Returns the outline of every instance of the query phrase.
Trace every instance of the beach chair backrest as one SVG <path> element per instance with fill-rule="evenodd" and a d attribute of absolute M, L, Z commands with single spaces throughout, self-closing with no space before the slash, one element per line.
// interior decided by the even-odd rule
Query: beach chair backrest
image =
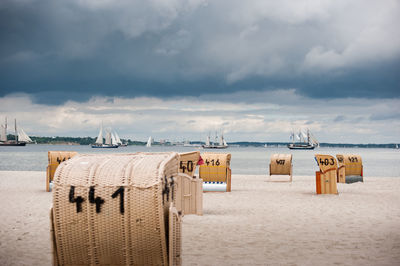
<path fill-rule="evenodd" d="M 332 171 L 334 170 L 336 174 L 337 166 L 337 162 L 335 158 L 333 156 L 329 155 L 315 154 L 315 158 L 319 167 L 321 172 L 324 173 L 329 172 L 327 171 Z"/>
<path fill-rule="evenodd" d="M 199 161 L 200 157 L 200 152 L 198 151 L 192 151 L 194 152 L 180 153 L 179 156 L 179 161 L 180 159 L 179 166 L 179 172 L 182 173 L 186 174 L 193 177 L 195 173 L 198 161 Z"/>

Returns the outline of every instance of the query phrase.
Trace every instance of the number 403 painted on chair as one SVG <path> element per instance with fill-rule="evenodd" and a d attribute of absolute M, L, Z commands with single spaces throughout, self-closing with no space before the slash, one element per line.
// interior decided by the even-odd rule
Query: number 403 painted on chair
<path fill-rule="evenodd" d="M 95 187 L 91 186 L 89 190 L 88 195 L 89 203 L 91 204 L 95 204 L 96 212 L 96 213 L 100 213 L 101 211 L 101 206 L 106 202 L 103 198 L 95 196 Z M 75 203 L 76 205 L 76 211 L 77 213 L 82 212 L 82 204 L 85 200 L 83 197 L 79 196 L 75 197 L 75 186 L 71 186 L 70 188 L 69 195 L 69 202 L 71 203 Z M 124 215 L 124 187 L 120 186 L 111 196 L 111 198 L 115 198 L 119 196 L 120 198 L 120 213 Z"/>

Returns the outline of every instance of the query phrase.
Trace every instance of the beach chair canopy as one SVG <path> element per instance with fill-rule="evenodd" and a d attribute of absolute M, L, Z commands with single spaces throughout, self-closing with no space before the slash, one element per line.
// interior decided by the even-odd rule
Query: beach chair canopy
<path fill-rule="evenodd" d="M 173 207 L 174 195 L 174 178 L 178 173 L 178 167 L 179 157 L 177 153 L 137 153 L 135 154 L 104 154 L 78 155 L 62 164 L 57 168 L 54 180 L 53 193 L 53 207 L 54 251 L 57 263 L 62 265 L 179 265 L 181 240 L 179 216 Z"/>
<path fill-rule="evenodd" d="M 228 170 L 230 166 L 231 154 L 227 153 L 202 153 L 201 156 L 204 162 L 204 164 L 200 166 L 200 178 L 205 182 L 227 182 Z"/>
<path fill-rule="evenodd" d="M 321 172 L 324 173 L 329 172 L 327 171 L 335 170 L 336 172 L 337 166 L 337 162 L 335 158 L 333 156 L 329 155 L 315 154 L 315 158 L 319 167 Z"/>

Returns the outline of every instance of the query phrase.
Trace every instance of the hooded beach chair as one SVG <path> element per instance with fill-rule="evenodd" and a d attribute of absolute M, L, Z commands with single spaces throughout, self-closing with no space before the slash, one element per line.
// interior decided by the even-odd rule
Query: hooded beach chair
<path fill-rule="evenodd" d="M 293 167 L 292 162 L 292 154 L 272 154 L 271 157 L 269 167 L 269 175 L 270 173 L 269 181 L 284 182 L 292 182 L 292 171 Z"/>
<path fill-rule="evenodd" d="M 54 260 L 54 265 L 181 265 L 181 217 L 174 206 L 175 196 L 175 177 L 178 173 L 178 167 L 179 157 L 177 153 L 137 153 L 135 154 L 106 154 L 78 155 L 62 164 L 57 168 L 54 179 L 53 194 L 53 207 L 51 211 L 51 224 Z"/>
<path fill-rule="evenodd" d="M 69 159 L 78 154 L 77 152 L 69 151 L 48 151 L 48 165 L 46 171 L 46 191 L 50 193 L 52 185 L 54 175 L 57 168 L 61 163 Z"/>
<path fill-rule="evenodd" d="M 360 155 L 350 154 L 338 154 L 336 155 L 338 162 L 339 166 L 338 168 L 337 175 L 337 179 L 339 183 L 346 183 L 363 182 L 363 168 L 362 159 Z"/>
<path fill-rule="evenodd" d="M 315 158 L 320 169 L 321 170 L 316 172 L 316 194 L 338 194 L 337 187 L 337 174 L 336 176 L 337 168 L 337 164 L 336 160 L 333 156 L 329 155 L 315 154 Z"/>

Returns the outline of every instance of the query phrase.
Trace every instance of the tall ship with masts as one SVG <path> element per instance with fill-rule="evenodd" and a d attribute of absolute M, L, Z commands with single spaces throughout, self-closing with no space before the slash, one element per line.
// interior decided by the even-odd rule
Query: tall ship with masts
<path fill-rule="evenodd" d="M 14 139 L 8 139 L 7 131 L 8 125 L 7 121 L 7 117 L 5 118 L 5 122 L 2 126 L 1 124 L 0 141 L 0 146 L 24 146 L 28 143 L 32 143 L 33 142 L 31 139 L 25 132 L 22 128 L 17 128 L 17 123 L 15 118 L 14 121 Z"/>
<path fill-rule="evenodd" d="M 300 130 L 296 135 L 293 130 L 290 136 L 292 142 L 287 145 L 289 149 L 301 149 L 310 150 L 314 149 L 319 146 L 319 142 L 316 139 L 312 134 L 308 128 L 306 132 L 302 130 Z"/>
<path fill-rule="evenodd" d="M 106 128 L 103 133 L 103 125 L 101 124 L 98 136 L 95 143 L 90 146 L 93 148 L 117 148 L 119 147 L 117 139 L 115 135 L 110 128 Z M 103 134 L 105 133 L 105 138 L 103 138 Z"/>
<path fill-rule="evenodd" d="M 207 136 L 207 138 L 206 143 L 201 147 L 208 149 L 225 149 L 229 146 L 228 145 L 224 138 L 223 134 L 222 132 L 220 137 L 218 137 L 217 131 L 215 134 L 215 141 L 213 142 L 210 141 L 210 135 Z"/>

